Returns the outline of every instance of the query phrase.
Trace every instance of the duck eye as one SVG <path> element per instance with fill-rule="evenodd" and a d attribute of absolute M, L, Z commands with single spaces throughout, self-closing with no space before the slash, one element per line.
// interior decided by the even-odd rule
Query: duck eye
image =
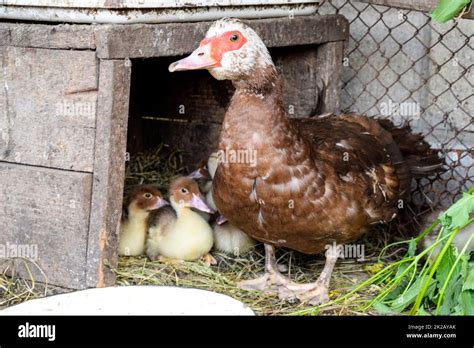
<path fill-rule="evenodd" d="M 146 199 L 150 199 L 152 196 L 152 194 L 150 193 L 145 193 L 144 196 Z"/>
<path fill-rule="evenodd" d="M 188 190 L 185 188 L 181 188 L 181 190 L 180 191 L 184 194 L 188 193 Z"/>
<path fill-rule="evenodd" d="M 236 34 L 232 34 L 230 37 L 230 41 L 234 42 L 238 40 L 239 38 L 240 37 Z"/>

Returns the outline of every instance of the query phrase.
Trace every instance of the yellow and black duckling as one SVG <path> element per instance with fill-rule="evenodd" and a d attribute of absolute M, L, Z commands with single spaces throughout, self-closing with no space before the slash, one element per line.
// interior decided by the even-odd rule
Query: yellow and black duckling
<path fill-rule="evenodd" d="M 133 189 L 129 195 L 127 208 L 128 214 L 127 218 L 122 217 L 119 234 L 119 255 L 132 256 L 137 256 L 143 254 L 145 249 L 145 243 L 147 231 L 147 221 L 151 211 L 156 210 L 168 204 L 163 198 L 161 193 L 156 187 L 149 185 L 140 185 Z"/>
<path fill-rule="evenodd" d="M 160 260 L 189 261 L 193 261 L 202 258 L 208 264 L 216 262 L 209 253 L 213 245 L 213 236 L 212 229 L 206 220 L 195 211 L 192 208 L 209 213 L 215 212 L 206 204 L 205 199 L 201 193 L 196 182 L 188 177 L 180 177 L 172 182 L 169 189 L 171 207 L 167 207 L 160 210 L 150 216 L 148 232 L 146 244 L 146 254 L 151 260 L 162 259 Z"/>

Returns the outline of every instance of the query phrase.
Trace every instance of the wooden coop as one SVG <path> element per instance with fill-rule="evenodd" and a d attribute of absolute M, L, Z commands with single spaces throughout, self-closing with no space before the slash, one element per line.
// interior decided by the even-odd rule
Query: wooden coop
<path fill-rule="evenodd" d="M 189 7 L 190 0 L 123 0 L 77 0 L 74 9 L 68 8 L 70 0 L 58 0 L 50 7 L 39 6 L 32 0 L 4 0 L 0 6 L 0 55 L 3 69 L 0 75 L 0 244 L 34 245 L 38 247 L 37 265 L 44 271 L 31 267 L 36 280 L 73 289 L 113 285 L 116 279 L 108 267 L 117 265 L 117 230 L 121 215 L 126 158 L 161 143 L 178 144 L 184 151 L 184 160 L 189 170 L 215 147 L 222 119 L 233 89 L 229 83 L 215 80 L 205 71 L 169 74 L 167 65 L 195 49 L 213 20 L 225 16 L 244 17 L 265 41 L 283 78 L 285 102 L 291 117 L 303 117 L 328 112 L 352 111 L 372 117 L 388 118 L 400 125 L 408 120 L 414 130 L 423 133 L 430 145 L 445 155 L 447 171 L 432 178 L 413 182 L 412 220 L 420 228 L 427 207 L 447 207 L 465 190 L 474 185 L 474 76 L 472 66 L 473 10 L 468 11 L 462 19 L 443 24 L 433 22 L 428 12 L 436 6 L 437 0 L 394 1 L 390 0 L 332 1 L 292 0 L 242 0 L 243 10 L 231 0 L 200 1 L 201 7 Z M 37 7 L 30 14 L 19 3 Z M 18 267 L 21 275 L 28 271 Z"/>
<path fill-rule="evenodd" d="M 131 154 L 162 142 L 179 144 L 187 153 L 186 162 L 191 167 L 216 145 L 220 124 L 231 93 L 229 84 L 213 80 L 206 71 L 171 75 L 168 71 L 169 63 L 193 51 L 206 32 L 211 22 L 114 25 L 110 24 L 90 25 L 75 25 L 2 22 L 0 26 L 0 38 L 2 67 L 0 97 L 0 224 L 1 228 L 0 243 L 34 244 L 38 246 L 38 265 L 46 275 L 48 283 L 74 289 L 113 285 L 115 280 L 107 265 L 117 265 L 117 230 L 121 215 L 126 151 Z M 292 106 L 292 114 L 297 117 L 340 110 L 339 95 L 344 46 L 348 36 L 348 21 L 339 14 L 248 20 L 268 46 L 283 77 L 287 104 Z M 141 116 L 154 116 L 162 120 L 150 122 Z M 44 278 L 39 270 L 33 269 L 39 281 Z M 186 110 L 184 115 L 178 111 L 184 106 Z"/>

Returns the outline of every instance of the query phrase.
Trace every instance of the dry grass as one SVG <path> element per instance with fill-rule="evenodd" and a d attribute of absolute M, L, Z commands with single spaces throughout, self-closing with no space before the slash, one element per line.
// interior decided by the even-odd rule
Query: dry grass
<path fill-rule="evenodd" d="M 213 291 L 227 295 L 244 302 L 259 315 L 291 315 L 311 307 L 297 302 L 291 302 L 280 300 L 275 296 L 256 291 L 246 291 L 236 287 L 236 283 L 241 280 L 254 278 L 262 274 L 264 266 L 264 258 L 263 249 L 260 245 L 256 250 L 240 257 L 235 257 L 219 253 L 213 254 L 218 261 L 217 265 L 208 267 L 201 262 L 185 262 L 174 264 L 165 264 L 158 261 L 150 261 L 144 257 L 121 257 L 117 268 L 112 269 L 117 276 L 118 285 L 161 285 L 190 287 Z M 340 260 L 336 265 L 331 282 L 330 298 L 334 299 L 348 292 L 356 285 L 360 283 L 382 267 L 377 260 L 378 251 L 374 249 L 380 240 L 377 236 L 367 237 L 363 242 L 366 247 L 366 258 L 363 262 L 352 259 Z M 324 263 L 324 257 L 310 257 L 298 253 L 281 250 L 278 254 L 278 262 L 288 266 L 288 270 L 285 274 L 295 281 L 302 283 L 315 281 L 323 267 Z M 377 313 L 372 310 L 361 312 L 358 308 L 373 298 L 378 291 L 378 287 L 374 286 L 339 303 L 329 306 L 315 307 L 311 314 L 324 315 L 368 315 Z"/>
<path fill-rule="evenodd" d="M 182 159 L 182 151 L 172 148 L 166 144 L 160 144 L 156 147 L 146 152 L 134 154 L 126 164 L 125 175 L 125 189 L 126 193 L 131 186 L 143 184 L 155 184 L 160 189 L 166 192 L 171 180 L 178 175 L 182 174 L 183 170 Z"/>
<path fill-rule="evenodd" d="M 2 269 L 2 273 L 0 275 L 0 309 L 6 307 L 24 302 L 28 300 L 42 297 L 54 294 L 62 291 L 60 288 L 47 285 L 47 279 L 45 275 L 40 279 L 35 279 L 32 274 L 33 269 L 41 270 L 39 266 L 34 262 L 30 260 L 22 258 L 7 258 L 3 259 L 0 259 L 0 269 Z M 17 277 L 17 271 L 20 267 L 25 270 L 29 277 L 23 278 Z"/>
<path fill-rule="evenodd" d="M 300 303 L 280 300 L 275 296 L 256 291 L 246 291 L 236 287 L 236 283 L 241 280 L 254 278 L 262 274 L 264 265 L 263 247 L 259 246 L 253 251 L 240 257 L 235 257 L 219 253 L 213 254 L 218 261 L 217 265 L 208 267 L 201 262 L 185 262 L 173 264 L 167 264 L 157 261 L 150 261 L 145 257 L 120 257 L 117 268 L 111 268 L 117 277 L 117 285 L 123 286 L 132 285 L 159 285 L 178 286 L 203 289 L 228 295 L 245 303 L 259 315 L 292 315 L 312 307 Z M 381 235 L 373 235 L 360 242 L 365 245 L 366 254 L 364 262 L 353 259 L 339 260 L 334 270 L 331 282 L 330 299 L 335 299 L 347 293 L 355 286 L 380 269 L 382 265 L 378 263 L 377 257 Z M 42 297 L 65 291 L 63 289 L 46 285 L 43 279 L 22 279 L 17 277 L 13 268 L 9 266 L 7 271 L 0 275 L 0 308 L 20 303 L 30 299 Z M 324 266 L 324 257 L 320 256 L 311 257 L 294 252 L 279 250 L 278 255 L 278 262 L 288 266 L 288 271 L 284 273 L 294 281 L 302 283 L 314 281 Z M 359 308 L 373 298 L 379 291 L 379 287 L 373 286 L 345 300 L 329 306 L 313 307 L 310 314 L 317 315 L 367 315 L 376 314 L 375 310 L 361 311 Z M 29 261 L 21 260 L 29 267 L 38 267 Z"/>

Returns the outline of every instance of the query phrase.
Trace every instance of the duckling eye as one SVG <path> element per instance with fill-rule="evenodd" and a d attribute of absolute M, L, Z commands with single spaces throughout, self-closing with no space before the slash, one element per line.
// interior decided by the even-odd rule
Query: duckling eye
<path fill-rule="evenodd" d="M 230 37 L 230 41 L 234 42 L 238 40 L 239 38 L 240 37 L 236 34 L 232 34 Z"/>
<path fill-rule="evenodd" d="M 150 193 L 145 193 L 144 196 L 146 199 L 150 199 L 152 196 L 152 194 Z"/>
<path fill-rule="evenodd" d="M 188 190 L 185 188 L 181 188 L 180 192 L 181 190 L 181 193 L 186 194 L 188 193 Z"/>

